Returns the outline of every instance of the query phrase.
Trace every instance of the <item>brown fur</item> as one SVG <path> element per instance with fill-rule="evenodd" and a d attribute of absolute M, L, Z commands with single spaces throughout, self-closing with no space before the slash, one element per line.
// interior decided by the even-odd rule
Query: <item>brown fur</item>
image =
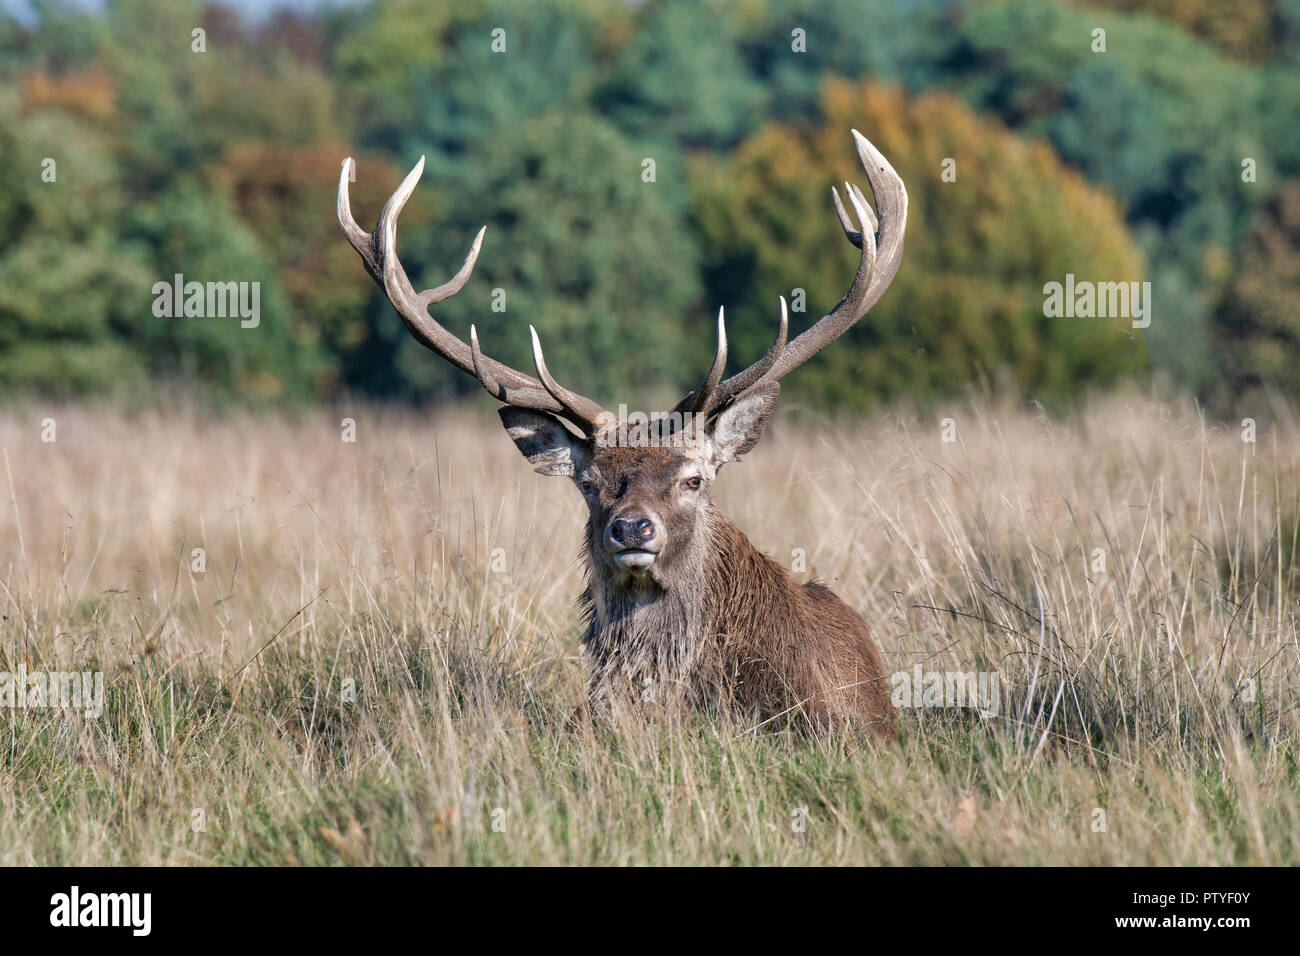
<path fill-rule="evenodd" d="M 892 738 L 893 717 L 880 656 L 863 620 L 828 589 L 817 583 L 798 585 L 780 565 L 754 548 L 737 526 L 715 508 L 706 488 L 694 496 L 681 492 L 674 480 L 690 459 L 680 450 L 614 448 L 597 451 L 588 468 L 602 477 L 600 496 L 588 502 L 591 512 L 586 534 L 591 583 L 582 597 L 588 623 L 584 641 L 590 666 L 589 706 L 604 708 L 615 698 L 653 700 L 656 704 L 730 702 L 764 720 L 794 718 L 823 728 L 855 723 Z M 648 575 L 631 575 L 608 559 L 600 539 L 609 519 L 630 512 L 657 512 L 665 527 L 669 543 Z"/>

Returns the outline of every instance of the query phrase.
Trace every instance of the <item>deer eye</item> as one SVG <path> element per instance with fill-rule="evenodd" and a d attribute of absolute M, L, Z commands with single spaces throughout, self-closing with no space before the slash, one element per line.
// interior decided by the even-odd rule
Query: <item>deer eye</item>
<path fill-rule="evenodd" d="M 681 487 L 686 490 L 694 491 L 698 491 L 702 484 L 702 478 L 699 476 L 694 476 L 685 480 L 681 483 Z"/>

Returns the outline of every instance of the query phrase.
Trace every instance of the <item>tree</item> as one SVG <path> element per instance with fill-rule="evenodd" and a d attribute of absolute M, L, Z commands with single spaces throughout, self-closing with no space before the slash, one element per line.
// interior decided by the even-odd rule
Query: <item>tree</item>
<path fill-rule="evenodd" d="M 312 384 L 313 394 L 328 395 L 340 386 L 379 395 L 402 391 L 393 367 L 397 342 L 392 313 L 379 289 L 369 280 L 336 224 L 335 201 L 340 164 L 351 150 L 338 142 L 289 147 L 258 141 L 238 143 L 206 171 L 205 180 L 230 203 L 239 220 L 258 237 L 289 303 L 293 342 L 330 356 Z M 356 182 L 349 185 L 353 208 L 376 212 L 405 174 L 391 163 L 360 157 L 356 166 Z M 428 189 L 422 189 L 410 200 L 402 216 L 403 234 L 428 234 L 433 208 Z"/>
<path fill-rule="evenodd" d="M 1216 342 L 1223 356 L 1227 377 L 1219 397 L 1225 401 L 1229 393 L 1239 399 L 1263 387 L 1272 387 L 1293 398 L 1300 396 L 1300 376 L 1296 368 L 1296 358 L 1300 353 L 1300 178 L 1287 181 L 1269 200 L 1264 214 L 1239 252 L 1240 264 L 1220 303 L 1216 325 Z"/>
<path fill-rule="evenodd" d="M 268 55 L 251 46 L 236 20 L 221 7 L 203 9 L 188 0 L 159 4 L 142 0 L 116 0 L 107 10 L 108 31 L 98 54 L 117 87 L 116 125 L 121 141 L 117 149 L 128 186 L 146 195 L 162 190 L 219 158 L 233 142 L 249 139 L 297 145 L 321 139 L 336 141 L 347 138 L 338 126 L 333 87 L 324 72 L 283 52 Z M 203 53 L 195 50 L 197 29 L 203 29 Z"/>
<path fill-rule="evenodd" d="M 402 224 L 402 258 L 420 288 L 442 283 L 459 266 L 478 227 L 489 227 L 473 280 L 459 295 L 433 308 L 436 318 L 463 338 L 476 322 L 485 352 L 524 371 L 533 368 L 527 327 L 534 324 L 549 350 L 552 372 L 585 392 L 616 401 L 670 384 L 681 385 L 702 373 L 703 354 L 710 348 L 710 320 L 698 307 L 698 253 L 663 184 L 643 181 L 643 156 L 604 121 L 589 114 L 560 111 L 523 123 L 509 139 L 485 147 L 474 178 L 448 194 L 449 207 L 426 237 Z M 421 392 L 448 383 L 461 390 L 479 387 L 424 351 L 390 315 L 389 325 L 405 344 L 397 362 L 403 378 Z"/>
<path fill-rule="evenodd" d="M 126 339 L 149 358 L 150 369 L 157 380 L 200 384 L 211 396 L 257 402 L 309 395 L 312 382 L 326 372 L 324 356 L 309 338 L 294 337 L 288 305 L 272 262 L 253 234 L 237 219 L 222 198 L 191 180 L 175 185 L 150 204 L 129 211 L 123 219 L 122 242 L 144 245 L 151 251 L 153 282 L 173 283 L 178 273 L 187 281 L 247 283 L 257 289 L 259 310 L 255 325 L 246 325 L 239 316 L 205 314 L 201 316 L 181 315 L 173 300 L 171 316 L 157 316 L 151 304 L 126 330 Z"/>
<path fill-rule="evenodd" d="M 1274 57 L 1277 51 L 1276 22 L 1280 14 L 1279 0 L 1236 0 L 1231 4 L 1224 4 L 1215 0 L 1085 0 L 1078 5 L 1087 8 L 1107 8 L 1130 13 L 1138 13 L 1165 20 L 1210 43 L 1227 56 L 1243 61 L 1262 63 Z"/>
<path fill-rule="evenodd" d="M 1266 191 L 1242 182 L 1242 158 L 1252 158 L 1261 183 L 1300 161 L 1293 114 L 1295 82 L 1266 86 L 1265 75 L 1225 59 L 1175 26 L 1145 17 L 1114 13 L 1104 16 L 1067 6 L 1013 0 L 972 7 L 957 23 L 962 41 L 945 85 L 959 90 L 974 107 L 994 112 L 1019 133 L 1046 137 L 1060 155 L 1089 179 L 1110 188 L 1127 207 L 1127 221 L 1144 244 L 1164 316 L 1146 334 L 1153 361 L 1176 372 L 1184 385 L 1203 389 L 1213 381 L 1215 364 L 1208 313 L 1228 277 L 1223 267 L 1244 236 Z M 1105 29 L 1105 52 L 1094 51 L 1094 29 Z"/>
<path fill-rule="evenodd" d="M 16 94 L 0 92 L 0 151 L 10 172 L 0 193 L 0 389 L 7 393 L 30 392 L 63 397 L 108 393 L 136 395 L 146 386 L 146 363 L 123 339 L 142 313 L 147 313 L 149 269 L 144 248 L 118 243 L 114 230 L 125 209 L 116 170 L 101 135 L 88 124 L 65 113 L 43 110 L 28 115 Z"/>
<path fill-rule="evenodd" d="M 920 89 L 940 83 L 957 37 L 948 20 L 955 0 L 914 0 L 905 4 L 888 0 L 755 0 L 736 13 L 740 45 L 747 63 L 769 93 L 770 115 L 783 119 L 808 116 L 817 109 L 822 81 L 830 75 L 854 80 L 869 77 L 896 82 L 909 89 Z"/>
<path fill-rule="evenodd" d="M 765 100 L 763 89 L 750 74 L 737 49 L 731 18 L 721 3 L 696 0 L 663 0 L 645 5 L 631 38 L 620 48 L 607 78 L 602 81 L 593 98 L 597 108 L 633 137 L 643 141 L 667 141 L 689 148 L 726 147 L 757 126 Z"/>
<path fill-rule="evenodd" d="M 808 314 L 792 316 L 791 336 L 834 306 L 855 272 L 859 253 L 842 236 L 828 196 L 830 185 L 848 179 L 867 187 L 848 132 L 856 126 L 881 149 L 904 179 L 910 196 L 906 257 L 893 286 L 871 314 L 787 383 L 796 394 L 819 402 L 861 406 L 906 395 L 924 403 L 949 394 L 980 375 L 996 376 L 1046 399 L 1061 399 L 1145 368 L 1145 350 L 1127 320 L 1046 318 L 1043 286 L 1070 273 L 1091 281 L 1132 281 L 1142 278 L 1142 260 L 1113 199 L 1088 186 L 1041 142 L 1023 142 L 992 122 L 978 119 L 957 100 L 941 93 L 909 100 L 895 87 L 827 81 L 816 125 L 765 127 L 726 161 L 702 160 L 694 169 L 697 221 L 711 291 L 731 308 L 738 361 L 759 354 L 774 331 L 778 296 L 806 289 Z M 947 158 L 955 160 L 956 182 L 942 181 L 942 165 Z"/>
<path fill-rule="evenodd" d="M 405 3 L 383 3 L 341 49 L 338 70 L 350 100 L 360 103 L 366 146 L 412 159 L 425 153 L 430 177 L 437 182 L 467 174 L 466 159 L 510 139 L 522 122 L 556 108 L 583 109 L 601 61 L 599 49 L 602 15 L 615 8 L 613 3 L 577 7 L 550 0 L 531 2 L 494 0 L 455 7 L 449 4 L 418 5 L 418 12 Z"/>

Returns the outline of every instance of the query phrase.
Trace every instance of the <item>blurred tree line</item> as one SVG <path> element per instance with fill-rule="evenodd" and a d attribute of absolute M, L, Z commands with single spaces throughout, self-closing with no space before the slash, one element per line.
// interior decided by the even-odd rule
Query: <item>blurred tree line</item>
<path fill-rule="evenodd" d="M 945 398 L 977 379 L 1056 403 L 1133 376 L 1155 376 L 1215 401 L 1258 387 L 1300 395 L 1300 270 L 1300 0 L 1251 0 L 1234 16 L 1210 0 L 998 0 L 391 0 L 248 20 L 220 5 L 111 0 L 93 14 L 71 3 L 38 0 L 33 21 L 0 15 L 0 394 L 148 398 L 161 386 L 191 389 L 214 401 L 306 401 L 349 392 L 417 400 L 470 390 L 473 384 L 415 344 L 336 229 L 333 202 L 342 157 L 358 158 L 352 208 L 366 225 L 418 156 L 427 155 L 425 180 L 401 218 L 401 256 L 419 287 L 438 284 L 455 272 L 480 224 L 489 228 L 474 280 L 433 314 L 461 337 L 473 321 L 488 353 L 530 371 L 527 324 L 538 326 L 557 375 L 610 404 L 689 387 L 706 367 L 717 305 L 727 305 L 736 365 L 760 355 L 774 331 L 778 294 L 794 298 L 793 335 L 833 306 L 851 282 L 858 255 L 839 232 L 828 187 L 847 178 L 867 187 L 848 130 L 860 128 L 905 176 L 911 198 L 907 257 L 892 290 L 847 337 L 788 380 L 788 393 L 824 407 Z M 1152 281 L 1152 325 L 1138 332 L 1126 320 L 1045 318 L 1042 286 L 1070 274 L 1089 281 Z M 260 320 L 156 317 L 152 286 L 179 273 L 188 280 L 260 282 Z"/>

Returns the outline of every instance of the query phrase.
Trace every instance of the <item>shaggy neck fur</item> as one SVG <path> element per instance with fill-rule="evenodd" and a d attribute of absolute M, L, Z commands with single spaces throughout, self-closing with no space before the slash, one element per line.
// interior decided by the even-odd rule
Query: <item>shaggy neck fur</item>
<path fill-rule="evenodd" d="M 581 599 L 587 625 L 584 642 L 590 665 L 590 696 L 606 703 L 615 696 L 660 704 L 688 701 L 702 703 L 728 690 L 737 668 L 737 644 L 729 639 L 727 621 L 738 623 L 759 616 L 758 627 L 770 629 L 772 619 L 799 617 L 789 578 L 779 566 L 758 552 L 727 517 L 711 509 L 701 518 L 694 538 L 669 567 L 655 567 L 652 574 L 634 577 L 610 567 L 596 551 L 598 538 L 589 526 L 587 555 L 589 584 Z"/>

